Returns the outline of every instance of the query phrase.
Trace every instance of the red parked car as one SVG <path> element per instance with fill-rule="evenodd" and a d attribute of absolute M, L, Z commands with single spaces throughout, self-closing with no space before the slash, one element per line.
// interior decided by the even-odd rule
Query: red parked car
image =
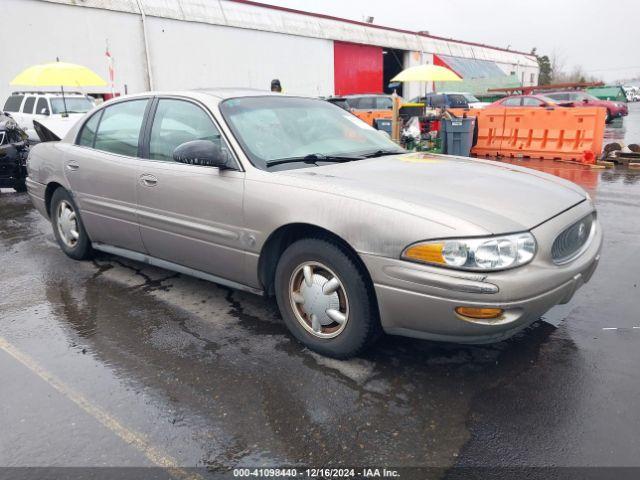
<path fill-rule="evenodd" d="M 615 118 L 622 117 L 628 115 L 628 108 L 626 103 L 600 100 L 584 92 L 576 91 L 564 91 L 541 94 L 519 95 L 506 97 L 491 104 L 486 108 L 497 107 L 543 107 L 547 108 L 560 107 L 590 107 L 599 106 L 607 109 L 606 123 L 610 123 Z"/>
<path fill-rule="evenodd" d="M 607 113 L 606 122 L 609 123 L 615 118 L 626 116 L 628 115 L 628 108 L 626 104 L 627 103 L 601 100 L 583 91 L 564 91 L 547 93 L 544 95 L 549 97 L 561 106 L 582 107 L 587 107 L 600 106 L 607 109 Z"/>
<path fill-rule="evenodd" d="M 485 108 L 500 107 L 553 107 L 558 106 L 558 103 L 554 100 L 543 95 L 529 94 L 531 95 L 518 95 L 506 97 L 490 104 Z"/>

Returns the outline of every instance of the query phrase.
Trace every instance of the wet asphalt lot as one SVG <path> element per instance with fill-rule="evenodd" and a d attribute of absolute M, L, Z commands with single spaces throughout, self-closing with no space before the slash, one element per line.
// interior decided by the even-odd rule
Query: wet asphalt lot
<path fill-rule="evenodd" d="M 594 196 L 606 235 L 600 268 L 567 306 L 557 307 L 518 337 L 492 346 L 464 346 L 388 337 L 364 357 L 349 361 L 329 360 L 309 352 L 289 336 L 272 301 L 104 254 L 84 263 L 67 259 L 56 245 L 49 223 L 32 208 L 27 196 L 3 190 L 0 201 L 0 467 L 133 467 L 162 466 L 167 470 L 139 470 L 136 477 L 186 477 L 198 466 L 197 475 L 227 478 L 234 466 L 311 466 L 432 467 L 403 471 L 403 478 L 468 478 L 472 471 L 450 467 L 563 466 L 561 467 L 640 466 L 640 313 L 640 170 L 619 169 L 596 170 L 554 162 L 522 161 L 526 165 L 547 170 L 582 184 Z M 482 472 L 486 478 L 554 478 L 549 471 L 511 471 L 498 468 Z M 33 478 L 33 471 L 0 469 L 0 478 Z M 76 470 L 85 478 L 98 475 L 95 470 Z"/>

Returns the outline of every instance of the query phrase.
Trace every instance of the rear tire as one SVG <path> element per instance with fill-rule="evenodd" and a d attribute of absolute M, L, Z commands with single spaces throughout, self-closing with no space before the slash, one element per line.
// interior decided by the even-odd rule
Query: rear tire
<path fill-rule="evenodd" d="M 611 113 L 607 108 L 605 122 L 606 124 L 610 124 L 613 120 L 613 118 Z"/>
<path fill-rule="evenodd" d="M 76 260 L 82 260 L 90 258 L 94 252 L 91 246 L 91 242 L 87 234 L 80 217 L 80 213 L 71 195 L 63 188 L 59 188 L 54 191 L 51 202 L 50 215 L 55 237 L 60 247 L 67 256 Z"/>
<path fill-rule="evenodd" d="M 354 260 L 352 253 L 337 243 L 326 239 L 318 238 L 310 238 L 297 241 L 288 247 L 281 256 L 276 269 L 275 278 L 276 299 L 285 324 L 297 339 L 313 351 L 329 357 L 344 359 L 357 355 L 373 344 L 381 332 L 378 310 L 372 286 L 366 271 Z"/>

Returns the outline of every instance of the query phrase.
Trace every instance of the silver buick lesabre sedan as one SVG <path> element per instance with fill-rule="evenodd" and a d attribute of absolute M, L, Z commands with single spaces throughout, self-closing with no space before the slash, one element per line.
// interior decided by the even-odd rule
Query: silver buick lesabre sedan
<path fill-rule="evenodd" d="M 576 184 L 532 170 L 489 161 L 405 152 L 389 139 L 341 108 L 320 100 L 243 90 L 213 90 L 141 94 L 108 102 L 88 114 L 62 141 L 41 144 L 32 149 L 28 161 L 28 190 L 34 205 L 51 221 L 60 248 L 72 259 L 87 259 L 95 249 L 216 282 L 221 285 L 276 297 L 283 319 L 294 336 L 312 350 L 342 359 L 359 353 L 383 332 L 427 339 L 466 343 L 497 342 L 528 326 L 552 306 L 568 302 L 576 290 L 592 276 L 598 262 L 603 237 L 591 198 Z"/>

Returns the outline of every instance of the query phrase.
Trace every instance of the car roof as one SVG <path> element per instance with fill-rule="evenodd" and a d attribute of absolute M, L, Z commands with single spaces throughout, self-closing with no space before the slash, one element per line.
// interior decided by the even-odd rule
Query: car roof
<path fill-rule="evenodd" d="M 392 95 L 388 94 L 372 93 L 370 94 L 351 94 L 342 96 L 342 98 L 351 98 L 370 97 L 389 97 Z"/>
<path fill-rule="evenodd" d="M 15 91 L 11 93 L 11 96 L 17 95 L 21 95 L 55 97 L 62 97 L 62 92 L 55 92 L 33 91 Z M 64 96 L 69 98 L 76 97 L 85 97 L 88 96 L 79 92 L 68 92 L 64 91 Z"/>
<path fill-rule="evenodd" d="M 292 96 L 268 90 L 244 88 L 197 88 L 199 89 L 181 90 L 158 90 L 129 94 L 125 96 L 117 97 L 111 100 L 123 100 L 141 97 L 160 96 L 175 96 L 196 98 L 205 96 L 212 97 L 220 101 L 231 98 L 265 96 L 276 96 L 285 97 Z"/>
<path fill-rule="evenodd" d="M 284 94 L 277 92 L 272 92 L 269 90 L 246 88 L 202 88 L 200 89 L 195 89 L 181 92 L 182 94 L 195 93 L 200 93 L 212 96 L 220 99 L 224 99 L 242 97 L 249 97 L 270 95 L 277 96 L 281 96 Z"/>

